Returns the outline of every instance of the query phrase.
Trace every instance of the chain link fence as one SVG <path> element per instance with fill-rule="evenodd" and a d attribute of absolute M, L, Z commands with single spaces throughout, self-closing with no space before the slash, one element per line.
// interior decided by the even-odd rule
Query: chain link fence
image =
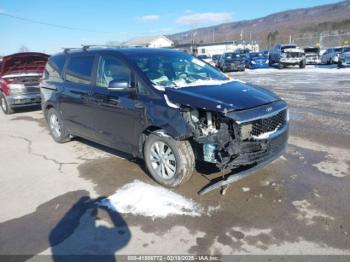
<path fill-rule="evenodd" d="M 325 35 L 322 34 L 318 36 L 312 36 L 295 38 L 291 37 L 292 43 L 293 43 L 301 47 L 312 47 L 316 46 L 321 48 L 322 49 L 323 49 L 340 46 L 350 45 L 350 33 L 346 33 L 348 34 Z"/>

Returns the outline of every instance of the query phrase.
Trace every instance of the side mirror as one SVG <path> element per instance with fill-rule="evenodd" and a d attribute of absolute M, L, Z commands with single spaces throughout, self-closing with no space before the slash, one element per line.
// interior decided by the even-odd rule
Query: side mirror
<path fill-rule="evenodd" d="M 118 80 L 113 80 L 109 82 L 108 88 L 109 90 L 118 91 L 126 91 L 130 86 L 128 81 L 123 79 L 116 79 Z"/>

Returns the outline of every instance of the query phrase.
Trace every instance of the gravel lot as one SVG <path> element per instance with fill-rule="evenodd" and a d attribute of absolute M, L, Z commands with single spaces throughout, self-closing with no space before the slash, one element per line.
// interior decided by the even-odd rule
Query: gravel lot
<path fill-rule="evenodd" d="M 10 116 L 0 115 L 0 205 L 0 254 L 22 254 L 31 261 L 39 254 L 262 254 L 325 254 L 350 255 L 350 69 L 308 67 L 304 70 L 296 69 L 269 69 L 232 73 L 233 77 L 265 87 L 274 91 L 289 103 L 291 115 L 291 130 L 288 150 L 285 155 L 258 173 L 231 186 L 223 197 L 217 190 L 200 197 L 196 193 L 213 176 L 207 166 L 198 167 L 198 171 L 187 184 L 173 191 L 162 189 L 148 177 L 141 162 L 121 153 L 81 139 L 64 144 L 56 144 L 49 135 L 41 111 L 37 109 L 22 111 Z M 108 197 L 109 201 L 98 205 L 98 197 Z M 117 211 L 105 207 L 116 207 Z"/>

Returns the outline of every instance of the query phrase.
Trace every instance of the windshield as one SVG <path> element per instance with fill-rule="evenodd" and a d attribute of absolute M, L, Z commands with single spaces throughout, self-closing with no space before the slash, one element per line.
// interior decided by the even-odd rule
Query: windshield
<path fill-rule="evenodd" d="M 296 47 L 296 45 L 285 45 L 287 46 L 283 46 L 282 45 L 281 50 L 290 49 L 295 49 Z"/>
<path fill-rule="evenodd" d="M 319 53 L 319 49 L 317 48 L 306 48 L 303 50 L 307 53 Z"/>
<path fill-rule="evenodd" d="M 266 57 L 266 56 L 267 55 L 262 52 L 253 52 L 255 53 L 250 53 L 250 57 L 253 58 Z"/>
<path fill-rule="evenodd" d="M 217 70 L 199 59 L 185 53 L 180 53 L 170 52 L 168 53 L 163 53 L 158 55 L 150 54 L 138 54 L 137 56 L 131 57 L 132 61 L 136 64 L 152 83 L 156 87 L 164 88 L 165 87 L 172 87 L 177 88 L 194 85 L 218 84 L 220 80 L 221 82 L 229 80 L 227 76 Z"/>
<path fill-rule="evenodd" d="M 345 47 L 344 49 L 343 47 L 343 52 L 350 52 L 350 47 Z"/>
<path fill-rule="evenodd" d="M 239 58 L 244 56 L 242 54 L 234 53 L 225 53 L 224 56 L 224 58 L 228 59 Z"/>

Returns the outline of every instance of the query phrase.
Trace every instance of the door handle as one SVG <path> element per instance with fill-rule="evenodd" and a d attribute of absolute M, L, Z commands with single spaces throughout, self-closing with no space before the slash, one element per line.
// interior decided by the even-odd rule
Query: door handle
<path fill-rule="evenodd" d="M 144 108 L 144 104 L 140 102 L 138 103 L 137 103 L 133 106 L 138 109 L 143 109 Z"/>

